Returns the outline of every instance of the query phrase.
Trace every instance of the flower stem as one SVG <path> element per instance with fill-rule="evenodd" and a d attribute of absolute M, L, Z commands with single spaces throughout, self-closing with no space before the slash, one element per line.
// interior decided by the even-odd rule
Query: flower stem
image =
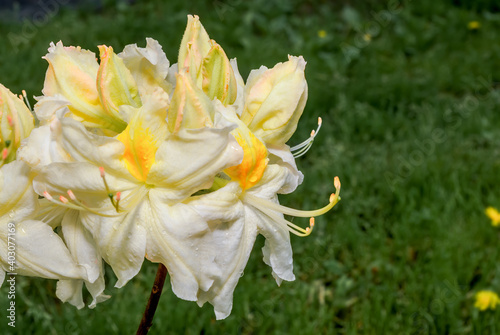
<path fill-rule="evenodd" d="M 164 265 L 160 263 L 159 265 L 149 299 L 140 324 L 136 334 L 139 335 L 144 335 L 148 333 L 150 328 L 152 325 L 153 318 L 161 295 L 166 276 L 168 271 Z"/>

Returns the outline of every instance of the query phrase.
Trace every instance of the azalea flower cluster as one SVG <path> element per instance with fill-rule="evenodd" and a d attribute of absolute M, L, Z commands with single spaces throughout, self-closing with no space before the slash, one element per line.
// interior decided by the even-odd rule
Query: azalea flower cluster
<path fill-rule="evenodd" d="M 286 143 L 295 131 L 307 99 L 307 85 L 304 74 L 306 63 L 302 57 L 289 56 L 288 60 L 269 69 L 263 66 L 252 71 L 245 82 L 239 73 L 236 59 L 229 60 L 221 46 L 210 38 L 197 17 L 189 16 L 176 64 L 171 65 L 157 41 L 148 38 L 146 48 L 128 44 L 118 55 L 110 46 L 99 46 L 99 61 L 93 52 L 57 43 L 51 45 L 45 58 L 49 64 L 42 93 L 34 107 L 38 126 L 26 105 L 4 87 L 0 87 L 0 102 L 2 165 L 0 175 L 0 243 L 5 243 L 8 222 L 16 223 L 17 270 L 19 274 L 58 279 L 56 296 L 80 308 L 84 307 L 82 288 L 84 284 L 93 297 L 90 307 L 106 299 L 103 262 L 109 263 L 118 279 L 116 287 L 122 287 L 139 272 L 144 259 L 165 265 L 168 270 L 173 291 L 179 298 L 213 305 L 218 319 L 227 317 L 231 312 L 234 289 L 243 272 L 257 235 L 262 234 L 266 240 L 263 250 L 263 261 L 270 266 L 277 283 L 294 280 L 290 233 L 306 237 L 312 231 L 315 217 L 327 212 L 339 201 L 340 181 L 334 178 L 334 191 L 322 209 L 303 211 L 281 206 L 277 195 L 293 192 L 304 179 L 294 160 L 309 149 L 322 122 L 306 141 L 290 149 Z M 2 282 L 9 265 L 4 244 L 0 258 Z M 309 218 L 309 226 L 305 228 L 286 219 L 284 215 Z"/>

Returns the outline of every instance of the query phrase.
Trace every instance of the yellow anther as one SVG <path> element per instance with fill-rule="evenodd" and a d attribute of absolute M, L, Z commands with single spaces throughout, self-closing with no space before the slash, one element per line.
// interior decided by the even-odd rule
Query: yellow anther
<path fill-rule="evenodd" d="M 334 179 L 334 185 L 336 189 L 336 190 L 340 190 L 341 186 L 340 180 L 338 176 L 337 175 Z"/>

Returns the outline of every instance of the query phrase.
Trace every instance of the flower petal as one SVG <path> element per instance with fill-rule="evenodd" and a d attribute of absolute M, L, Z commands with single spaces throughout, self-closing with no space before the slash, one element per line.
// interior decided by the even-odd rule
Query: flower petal
<path fill-rule="evenodd" d="M 54 233 L 51 227 L 40 221 L 30 220 L 26 220 L 21 222 L 16 223 L 15 231 L 16 245 L 16 260 L 17 268 L 16 272 L 22 275 L 34 276 L 53 279 L 79 279 L 86 278 L 86 274 L 85 270 L 77 265 L 60 237 Z M 7 258 L 6 255 L 7 245 L 3 243 L 2 249 L 1 260 L 5 264 Z"/>
<path fill-rule="evenodd" d="M 240 190 L 238 183 L 232 182 L 221 189 L 211 193 L 193 198 L 188 204 L 207 220 L 216 246 L 216 253 L 215 262 L 221 272 L 220 276 L 216 277 L 213 286 L 207 291 L 200 291 L 198 295 L 198 302 L 200 306 L 207 301 L 213 304 L 217 320 L 224 319 L 230 314 L 233 303 L 233 292 L 246 266 L 258 232 L 253 220 L 248 221 L 245 216 L 245 210 L 239 199 Z"/>
<path fill-rule="evenodd" d="M 168 112 L 168 126 L 171 133 L 177 132 L 181 129 L 194 129 L 213 126 L 213 122 L 215 110 L 209 97 L 199 88 L 194 84 L 190 76 L 183 72 L 176 74 L 176 86 L 172 98 L 172 102 Z"/>
<path fill-rule="evenodd" d="M 89 163 L 79 162 L 71 163 L 53 163 L 43 167 L 39 171 L 38 175 L 34 178 L 33 185 L 34 190 L 40 195 L 44 195 L 44 191 L 54 198 L 61 196 L 68 198 L 67 190 L 71 190 L 74 195 L 79 201 L 88 207 L 93 208 L 100 213 L 117 214 L 116 209 L 109 200 L 109 193 L 114 194 L 121 192 L 124 199 L 128 197 L 137 187 L 137 185 L 121 178 L 117 178 L 112 174 L 106 174 L 106 179 L 109 189 L 107 189 L 99 170 L 98 166 Z"/>
<path fill-rule="evenodd" d="M 125 148 L 123 144 L 116 139 L 105 136 L 101 136 L 93 134 L 86 130 L 82 124 L 69 118 L 63 118 L 61 121 L 61 142 L 64 149 L 71 157 L 75 161 L 91 163 L 99 167 L 104 167 L 104 169 L 114 175 L 134 180 L 131 176 L 125 165 L 121 160 Z"/>
<path fill-rule="evenodd" d="M 37 101 L 34 107 L 34 111 L 37 117 L 40 122 L 40 125 L 44 125 L 51 122 L 56 116 L 58 111 L 65 108 L 71 104 L 63 95 L 59 94 L 55 94 L 50 96 L 42 96 L 36 97 Z"/>
<path fill-rule="evenodd" d="M 50 123 L 34 129 L 29 137 L 25 140 L 23 142 L 18 152 L 18 159 L 23 161 L 30 165 L 33 169 L 38 169 L 53 162 L 68 162 L 72 161 L 71 157 L 65 150 L 62 144 L 62 133 L 61 124 L 58 118 L 54 118 Z"/>
<path fill-rule="evenodd" d="M 154 164 L 156 152 L 167 136 L 168 132 L 166 120 L 166 110 L 168 106 L 168 101 L 151 99 L 146 101 L 145 105 L 135 111 L 126 129 L 116 137 L 117 139 L 124 144 L 125 148 L 122 159 L 131 175 L 140 181 L 146 181 L 150 168 Z"/>
<path fill-rule="evenodd" d="M 230 59 L 230 63 L 233 69 L 233 73 L 234 73 L 237 85 L 237 90 L 236 99 L 232 105 L 235 109 L 238 115 L 239 116 L 240 116 L 243 110 L 245 101 L 244 100 L 244 92 L 245 84 L 243 79 L 239 71 L 236 58 Z"/>
<path fill-rule="evenodd" d="M 269 164 L 266 168 L 260 181 L 252 188 L 247 190 L 247 193 L 254 195 L 261 198 L 268 199 L 272 199 L 286 186 L 289 179 L 290 171 L 285 167 L 281 166 L 277 164 Z"/>
<path fill-rule="evenodd" d="M 83 225 L 80 221 L 79 212 L 74 210 L 66 210 L 62 220 L 62 233 L 67 246 L 77 263 L 86 269 L 88 280 L 62 280 L 58 282 L 56 294 L 63 302 L 67 302 L 81 309 L 84 305 L 82 297 L 82 284 L 83 282 L 91 294 L 93 299 L 88 308 L 94 308 L 97 303 L 104 301 L 110 297 L 103 294 L 105 288 L 104 277 L 104 271 L 101 257 L 98 252 L 95 244 L 90 233 Z"/>
<path fill-rule="evenodd" d="M 284 167 L 288 169 L 287 179 L 281 189 L 276 193 L 285 194 L 291 193 L 303 182 L 304 176 L 298 169 L 296 165 L 295 159 L 292 154 L 289 147 L 285 144 L 281 146 L 277 147 L 272 145 L 268 145 L 267 148 L 270 154 L 270 164 L 277 164 Z"/>
<path fill-rule="evenodd" d="M 293 254 L 290 241 L 290 232 L 282 226 L 274 223 L 273 220 L 254 208 L 249 208 L 247 212 L 247 222 L 254 221 L 258 227 L 259 231 L 265 238 L 265 244 L 262 249 L 264 262 L 272 268 L 272 274 L 279 286 L 282 280 L 292 281 L 296 279 L 293 273 Z M 283 216 L 280 212 L 278 216 Z"/>
<path fill-rule="evenodd" d="M 80 215 L 79 211 L 73 210 L 69 210 L 64 216 L 61 224 L 62 228 L 62 234 L 70 252 L 77 263 L 86 269 L 88 281 L 92 283 L 96 281 L 99 276 L 101 268 L 101 258 L 92 239 L 91 235 L 85 228 L 80 221 Z"/>
<path fill-rule="evenodd" d="M 37 197 L 32 188 L 31 184 L 33 176 L 28 165 L 20 161 L 14 161 L 1 167 L 0 172 L 0 222 L 18 222 L 23 220 L 34 213 L 37 205 L 36 201 Z"/>
<path fill-rule="evenodd" d="M 125 46 L 124 51 L 117 55 L 123 59 L 125 66 L 129 69 L 137 84 L 142 99 L 160 86 L 166 93 L 170 94 L 172 90 L 172 85 L 165 79 L 169 76 L 169 62 L 159 43 L 155 40 L 151 38 L 146 38 L 147 43 L 146 48 L 138 48 L 136 43 Z"/>
<path fill-rule="evenodd" d="M 190 195 L 200 190 L 209 188 L 212 184 L 214 176 L 227 167 L 240 163 L 242 158 L 242 150 L 230 133 L 232 126 L 223 129 L 207 128 L 182 130 L 170 136 L 160 147 L 156 154 L 156 161 L 149 173 L 147 182 L 163 189 L 162 198 L 166 201 L 172 203 L 184 200 Z"/>
<path fill-rule="evenodd" d="M 163 263 L 167 268 L 171 278 L 172 290 L 178 297 L 187 300 L 195 301 L 198 290 L 208 290 L 213 283 L 213 278 L 218 275 L 214 262 L 216 245 L 212 239 L 210 230 L 205 220 L 190 207 L 181 203 L 170 205 L 164 203 L 159 195 L 161 191 L 152 188 L 149 195 L 151 208 L 151 218 L 148 222 L 149 227 L 147 249 L 147 257 L 150 261 Z"/>
<path fill-rule="evenodd" d="M 103 258 L 112 268 L 118 279 L 115 287 L 122 287 L 132 278 L 138 273 L 143 262 L 146 249 L 146 231 L 144 227 L 149 224 L 148 218 L 147 207 L 143 201 L 132 210 L 126 214 L 116 217 L 104 217 L 97 215 L 88 213 L 82 214 L 82 221 L 86 228 L 91 232 L 93 237 L 97 244 L 99 252 Z"/>
<path fill-rule="evenodd" d="M 79 309 L 83 308 L 85 305 L 83 301 L 82 289 L 83 287 L 83 280 L 58 280 L 56 288 L 56 296 L 63 302 L 67 302 Z"/>

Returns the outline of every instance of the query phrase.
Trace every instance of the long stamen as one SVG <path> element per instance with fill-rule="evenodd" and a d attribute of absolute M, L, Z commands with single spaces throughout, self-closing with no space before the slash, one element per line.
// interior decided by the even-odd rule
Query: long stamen
<path fill-rule="evenodd" d="M 294 146 L 290 149 L 293 154 L 294 158 L 297 158 L 305 154 L 311 147 L 315 138 L 321 129 L 322 121 L 321 117 L 318 117 L 318 126 L 316 130 L 312 130 L 311 133 L 310 137 L 301 143 L 295 146 Z"/>
<path fill-rule="evenodd" d="M 336 193 L 333 193 L 330 195 L 329 204 L 320 209 L 307 211 L 294 209 L 254 196 L 250 194 L 245 194 L 245 198 L 249 199 L 253 203 L 257 204 L 259 206 L 264 206 L 275 211 L 280 212 L 284 214 L 293 216 L 298 217 L 309 217 L 322 215 L 332 209 L 340 199 L 339 192 L 340 194 L 340 181 L 338 181 L 338 185 L 336 182 Z M 334 178 L 337 182 L 338 177 Z"/>
<path fill-rule="evenodd" d="M 27 94 L 25 90 L 22 90 L 22 95 L 26 104 L 30 111 L 32 111 L 32 108 L 28 99 Z M 21 100 L 23 100 L 22 97 Z"/>
<path fill-rule="evenodd" d="M 283 226 L 292 233 L 298 236 L 306 236 L 311 233 L 315 223 L 314 216 L 318 216 L 327 212 L 337 204 L 340 199 L 340 190 L 341 186 L 339 178 L 335 176 L 334 185 L 336 189 L 336 192 L 331 194 L 328 205 L 317 210 L 303 211 L 290 208 L 252 195 L 248 193 L 244 195 L 246 201 L 253 206 L 269 217 L 277 223 Z M 286 220 L 277 214 L 280 213 L 297 217 L 310 217 L 310 226 L 305 229 L 296 225 L 291 222 Z"/>
<path fill-rule="evenodd" d="M 67 192 L 71 200 L 71 202 L 65 197 L 61 195 L 58 200 L 54 199 L 47 191 L 43 192 L 43 196 L 48 200 L 53 203 L 67 208 L 78 210 L 82 210 L 87 211 L 100 216 L 107 217 L 117 217 L 122 214 L 106 214 L 96 211 L 96 210 L 85 205 L 79 201 L 71 190 L 68 190 Z"/>
<path fill-rule="evenodd" d="M 281 225 L 290 232 L 298 236 L 303 237 L 310 235 L 312 231 L 312 226 L 309 227 L 305 229 L 294 224 L 280 216 L 275 212 L 267 209 L 266 208 L 256 207 L 258 209 L 263 213 L 269 217 L 276 223 L 280 224 Z"/>

